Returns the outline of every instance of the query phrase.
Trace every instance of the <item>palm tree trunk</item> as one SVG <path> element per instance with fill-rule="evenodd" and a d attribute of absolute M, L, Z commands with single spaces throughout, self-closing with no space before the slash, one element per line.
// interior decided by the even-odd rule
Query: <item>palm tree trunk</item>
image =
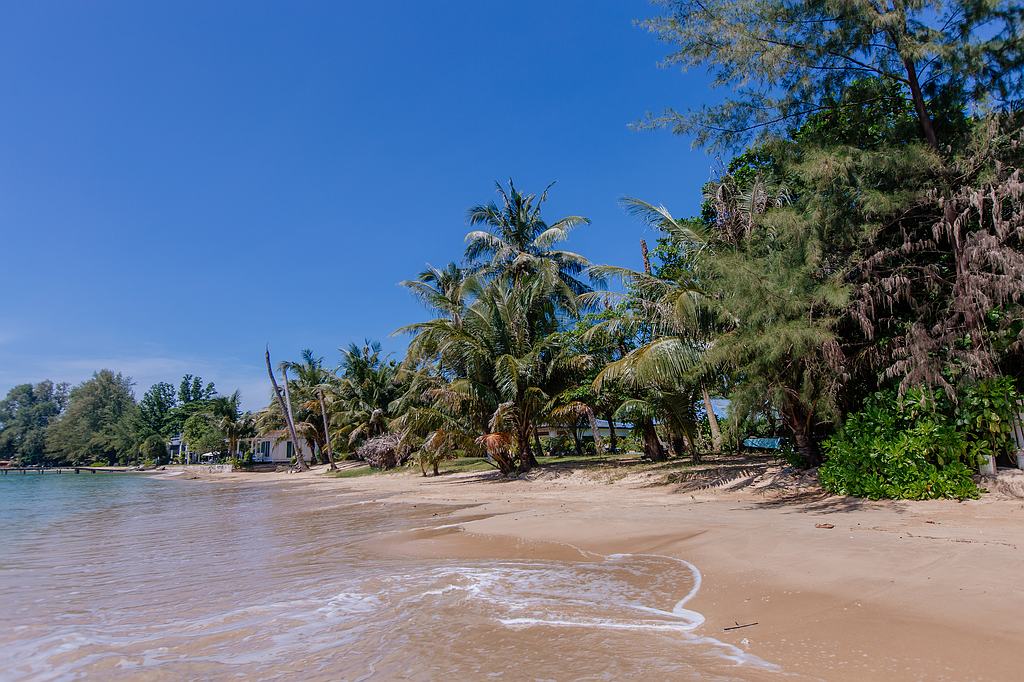
<path fill-rule="evenodd" d="M 610 431 L 609 435 L 610 445 L 610 452 L 616 455 L 618 451 L 617 444 L 617 435 L 615 425 L 612 419 L 612 414 L 608 413 L 606 416 L 606 421 L 608 422 Z"/>
<path fill-rule="evenodd" d="M 653 421 L 645 420 L 642 424 L 642 432 L 644 444 L 644 451 L 646 456 L 653 461 L 658 462 L 665 461 L 667 458 L 659 438 Z"/>
<path fill-rule="evenodd" d="M 268 346 L 265 357 L 268 374 L 273 386 L 274 392 L 287 424 L 292 445 L 298 455 L 298 467 L 300 471 L 304 471 L 308 470 L 304 460 L 299 449 L 298 440 L 291 414 L 290 405 L 286 403 L 287 395 L 287 376 L 285 371 L 285 391 L 281 390 L 273 373 L 269 350 Z"/>
<path fill-rule="evenodd" d="M 717 417 L 714 411 L 710 395 L 705 385 L 702 382 L 701 389 L 709 423 L 712 439 L 712 448 L 715 453 L 721 452 L 723 443 L 723 439 L 722 434 Z"/>
<path fill-rule="evenodd" d="M 581 440 L 578 430 L 575 426 L 571 429 L 571 431 L 574 442 L 575 451 L 577 456 L 583 456 L 583 452 Z"/>
<path fill-rule="evenodd" d="M 317 390 L 317 393 L 322 416 L 323 425 L 325 437 L 326 453 L 329 465 L 328 469 L 332 471 L 337 469 L 334 460 L 329 429 L 329 422 L 322 391 Z"/>
<path fill-rule="evenodd" d="M 535 463 L 535 459 L 531 450 L 529 425 L 524 425 L 519 428 L 518 438 L 519 456 L 519 472 L 524 473 L 530 470 Z"/>
<path fill-rule="evenodd" d="M 535 442 L 536 452 L 538 456 L 543 456 L 544 452 L 537 427 L 534 424 L 533 430 L 534 444 Z M 536 462 L 533 463 L 536 464 Z"/>
<path fill-rule="evenodd" d="M 603 451 L 603 442 L 600 435 L 594 411 L 589 406 L 585 406 L 585 413 L 591 429 L 595 445 L 595 451 L 599 456 Z"/>
<path fill-rule="evenodd" d="M 690 432 L 684 429 L 682 433 L 682 437 L 686 448 L 689 450 L 691 458 L 691 462 L 698 465 L 701 461 L 701 456 L 692 437 Z"/>

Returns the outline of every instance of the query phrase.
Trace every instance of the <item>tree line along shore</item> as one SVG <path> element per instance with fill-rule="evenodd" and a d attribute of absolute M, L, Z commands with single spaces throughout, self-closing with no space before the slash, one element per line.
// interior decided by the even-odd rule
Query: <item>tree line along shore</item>
<path fill-rule="evenodd" d="M 1020 428 L 1024 382 L 1024 136 L 1022 98 L 1024 8 L 1014 3 L 791 3 L 664 0 L 659 14 L 640 23 L 668 46 L 667 66 L 707 69 L 724 94 L 715 105 L 648 116 L 637 125 L 683 133 L 727 159 L 703 188 L 703 202 L 695 216 L 671 212 L 671 197 L 622 197 L 623 210 L 636 221 L 642 269 L 595 263 L 565 246 L 574 230 L 593 228 L 584 213 L 554 218 L 544 208 L 552 187 L 528 192 L 510 180 L 497 184 L 495 199 L 469 208 L 464 248 L 446 266 L 430 266 L 402 283 L 430 312 L 395 331 L 409 340 L 404 357 L 387 356 L 372 340 L 342 348 L 337 366 L 307 349 L 300 358 L 274 364 L 268 348 L 269 404 L 255 413 L 243 413 L 238 393 L 223 396 L 197 376 L 155 385 L 136 401 L 131 379 L 106 368 L 74 388 L 50 381 L 15 386 L 0 404 L 0 459 L 20 464 L 166 462 L 169 438 L 180 434 L 192 451 L 222 453 L 244 467 L 252 462 L 251 438 L 266 433 L 290 442 L 297 466 L 357 457 L 380 469 L 416 462 L 426 476 L 454 458 L 475 457 L 510 477 L 528 472 L 542 457 L 635 450 L 651 461 L 701 461 L 755 437 L 780 437 L 780 454 L 795 469 L 814 468 L 829 492 L 874 498 L 976 498 L 978 467 L 1013 466 L 1024 441 Z M 640 239 L 640 226 L 656 231 L 651 244 Z M 727 403 L 727 414 L 717 417 L 712 405 Z"/>

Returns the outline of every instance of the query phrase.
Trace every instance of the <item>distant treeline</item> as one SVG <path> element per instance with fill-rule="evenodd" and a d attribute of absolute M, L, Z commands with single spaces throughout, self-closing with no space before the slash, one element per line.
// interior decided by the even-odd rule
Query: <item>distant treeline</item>
<path fill-rule="evenodd" d="M 184 375 L 177 388 L 165 381 L 155 384 L 136 402 L 131 378 L 104 368 L 76 387 L 48 380 L 14 386 L 0 403 L 0 459 L 27 465 L 87 464 L 95 462 L 114 464 L 159 463 L 167 459 L 167 443 L 170 437 L 189 430 L 199 446 L 219 451 L 225 441 L 224 431 L 242 418 L 238 394 L 219 396 L 212 381 L 205 383 L 200 376 Z"/>

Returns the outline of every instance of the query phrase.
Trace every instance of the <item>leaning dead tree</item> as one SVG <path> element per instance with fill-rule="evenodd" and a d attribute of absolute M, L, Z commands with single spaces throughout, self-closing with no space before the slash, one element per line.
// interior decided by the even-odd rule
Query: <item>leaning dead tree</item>
<path fill-rule="evenodd" d="M 308 467 L 304 459 L 296 432 L 288 395 L 286 370 L 282 369 L 285 387 L 283 391 L 278 384 L 273 372 L 270 355 L 269 347 L 268 345 L 265 356 L 267 371 L 273 387 L 275 396 L 278 401 L 289 431 L 289 436 L 296 454 L 296 466 L 301 471 L 307 471 Z"/>
<path fill-rule="evenodd" d="M 325 449 L 329 464 L 329 470 L 333 471 L 337 468 L 334 460 L 330 434 L 329 420 L 322 389 L 318 388 L 317 395 L 322 417 L 324 433 Z"/>

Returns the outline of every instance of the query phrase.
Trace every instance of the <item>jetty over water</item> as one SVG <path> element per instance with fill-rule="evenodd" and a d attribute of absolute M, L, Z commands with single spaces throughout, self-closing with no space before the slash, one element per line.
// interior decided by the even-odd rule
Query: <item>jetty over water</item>
<path fill-rule="evenodd" d="M 60 474 L 72 472 L 76 474 L 83 472 L 94 473 L 137 473 L 138 470 L 134 470 L 129 468 L 110 467 L 72 466 L 54 467 L 29 466 L 25 467 L 0 467 L 0 473 L 5 476 L 10 472 L 19 472 L 23 474 L 38 472 L 39 474 L 52 473 Z"/>

